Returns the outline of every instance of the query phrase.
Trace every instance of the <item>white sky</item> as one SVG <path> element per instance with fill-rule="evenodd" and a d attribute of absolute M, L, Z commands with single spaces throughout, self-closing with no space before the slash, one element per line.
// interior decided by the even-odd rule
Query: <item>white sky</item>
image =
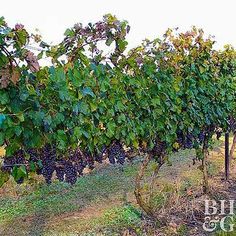
<path fill-rule="evenodd" d="M 181 30 L 189 29 L 192 25 L 203 28 L 207 34 L 216 35 L 217 47 L 221 47 L 225 44 L 233 44 L 236 48 L 236 0 L 155 0 L 75 0 L 43 0 L 39 1 L 21 0 L 1 0 L 0 7 L 0 15 L 5 17 L 10 26 L 14 26 L 15 23 L 22 23 L 31 32 L 38 28 L 46 41 L 57 43 L 63 38 L 63 34 L 66 28 L 72 26 L 78 22 L 86 23 L 100 20 L 104 14 L 109 13 L 115 14 L 118 18 L 127 20 L 131 26 L 131 30 L 128 37 L 128 40 L 132 47 L 140 43 L 142 39 L 147 38 L 161 37 L 168 27 L 180 27 Z"/>

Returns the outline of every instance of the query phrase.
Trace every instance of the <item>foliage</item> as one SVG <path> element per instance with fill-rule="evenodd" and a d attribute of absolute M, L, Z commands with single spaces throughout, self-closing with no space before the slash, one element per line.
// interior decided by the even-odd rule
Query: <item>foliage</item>
<path fill-rule="evenodd" d="M 2 17 L 0 21 L 0 85 L 0 145 L 6 145 L 6 156 L 3 170 L 12 174 L 20 184 L 30 171 L 42 173 L 49 184 L 55 169 L 60 179 L 73 183 L 77 180 L 77 173 L 82 176 L 85 166 L 93 169 L 95 161 L 101 162 L 108 155 L 111 162 L 123 163 L 124 155 L 124 148 L 139 149 L 150 154 L 158 161 L 161 155 L 183 148 L 201 148 L 204 141 L 209 145 L 214 134 L 228 130 L 230 118 L 235 117 L 235 76 L 236 54 L 232 47 L 228 46 L 222 51 L 214 50 L 214 40 L 205 37 L 202 30 L 194 28 L 185 33 L 168 29 L 162 39 L 146 40 L 138 47 L 126 52 L 127 43 L 126 36 L 130 28 L 126 21 L 120 21 L 112 15 L 105 15 L 102 21 L 83 27 L 80 23 L 65 31 L 65 38 L 60 44 L 52 46 L 29 35 L 22 25 L 17 25 L 13 28 L 9 28 Z M 45 54 L 52 59 L 52 66 L 39 66 L 36 56 L 27 47 L 31 39 L 42 47 L 42 53 L 38 54 L 39 59 Z M 106 55 L 99 47 L 103 41 L 111 52 Z"/>

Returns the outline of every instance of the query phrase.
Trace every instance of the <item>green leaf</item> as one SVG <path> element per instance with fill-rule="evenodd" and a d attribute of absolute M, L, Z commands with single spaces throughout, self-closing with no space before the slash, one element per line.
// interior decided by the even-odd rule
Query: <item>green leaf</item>
<path fill-rule="evenodd" d="M 40 52 L 37 56 L 38 61 L 39 60 L 42 59 L 43 55 L 44 55 L 44 51 Z"/>
<path fill-rule="evenodd" d="M 7 146 L 6 149 L 6 156 L 12 156 L 20 147 L 18 143 L 17 142 L 13 142 Z"/>
<path fill-rule="evenodd" d="M 53 124 L 52 123 L 52 117 L 49 115 L 48 115 L 44 118 L 44 122 L 48 124 L 49 125 Z"/>
<path fill-rule="evenodd" d="M 105 43 L 108 47 L 109 46 L 112 44 L 113 40 L 114 39 L 110 37 L 110 38 L 107 39 Z"/>
<path fill-rule="evenodd" d="M 74 31 L 73 30 L 68 28 L 67 30 L 66 28 L 66 31 L 64 33 L 65 36 L 70 36 L 70 37 L 74 36 Z"/>
<path fill-rule="evenodd" d="M 36 170 L 36 164 L 35 163 L 31 161 L 30 164 L 30 170 L 31 172 L 35 172 Z"/>
<path fill-rule="evenodd" d="M 25 166 L 23 164 L 21 167 L 20 165 L 19 172 L 20 174 L 24 176 L 27 176 L 27 171 Z"/>
<path fill-rule="evenodd" d="M 63 114 L 58 112 L 55 117 L 54 120 L 55 123 L 58 124 L 62 123 L 65 119 L 65 116 Z"/>
<path fill-rule="evenodd" d="M 33 148 L 41 147 L 42 143 L 43 145 L 43 140 L 42 133 L 37 130 L 36 129 L 33 133 L 33 135 L 29 138 L 31 139 L 27 139 L 27 146 Z"/>
<path fill-rule="evenodd" d="M 161 105 L 160 98 L 158 97 L 154 98 L 151 100 L 152 105 L 156 106 L 157 105 Z"/>
<path fill-rule="evenodd" d="M 123 123 L 121 122 L 126 121 L 126 118 L 124 114 L 122 114 L 118 116 L 118 123 Z"/>
<path fill-rule="evenodd" d="M 5 136 L 3 132 L 0 132 L 0 145 L 1 147 L 4 143 L 4 136 Z"/>
<path fill-rule="evenodd" d="M 129 139 L 133 142 L 135 139 L 135 134 L 132 132 L 131 131 L 128 135 Z"/>
<path fill-rule="evenodd" d="M 0 102 L 2 105 L 6 105 L 9 101 L 9 97 L 8 94 L 3 91 L 0 90 Z"/>
<path fill-rule="evenodd" d="M 73 135 L 78 139 L 80 139 L 80 138 L 82 135 L 82 131 L 80 127 L 76 127 L 75 126 Z"/>
<path fill-rule="evenodd" d="M 123 105 L 121 101 L 118 101 L 116 105 L 118 110 L 119 111 L 123 111 L 125 108 L 125 106 Z"/>
<path fill-rule="evenodd" d="M 3 114 L 0 114 L 0 127 L 1 127 L 3 123 L 6 118 L 7 117 Z"/>
<path fill-rule="evenodd" d="M 87 87 L 83 89 L 82 92 L 84 96 L 89 95 L 93 97 L 95 97 L 95 95 L 90 87 Z"/>
<path fill-rule="evenodd" d="M 84 102 L 80 102 L 78 105 L 78 111 L 84 114 L 85 115 L 87 115 L 89 112 L 89 108 L 88 104 L 87 104 Z"/>
<path fill-rule="evenodd" d="M 60 90 L 59 92 L 59 96 L 62 101 L 65 101 L 70 99 L 70 97 L 67 90 L 63 89 L 65 90 Z"/>
<path fill-rule="evenodd" d="M 16 181 L 21 180 L 19 179 L 23 178 L 27 177 L 27 171 L 25 166 L 23 165 L 21 166 L 14 166 L 12 171 L 12 175 L 15 180 Z"/>
<path fill-rule="evenodd" d="M 204 67 L 200 65 L 199 68 L 200 73 L 203 74 L 205 72 L 205 68 Z"/>
<path fill-rule="evenodd" d="M 88 132 L 84 130 L 82 130 L 82 134 L 88 139 L 90 138 L 90 136 Z"/>
<path fill-rule="evenodd" d="M 116 125 L 113 121 L 109 121 L 111 122 L 108 122 L 107 127 L 107 135 L 110 139 L 113 135 L 114 137 Z"/>
<path fill-rule="evenodd" d="M 27 39 L 28 33 L 24 30 L 19 30 L 21 31 L 17 31 L 17 33 L 16 33 L 18 37 L 17 36 L 18 41 L 17 41 L 20 45 L 21 46 L 25 45 L 27 41 Z"/>
<path fill-rule="evenodd" d="M 58 148 L 62 150 L 64 150 L 66 148 L 67 138 L 67 137 L 64 130 L 58 130 L 57 132 L 57 136 Z"/>
<path fill-rule="evenodd" d="M 139 143 L 135 138 L 133 141 L 133 146 L 137 149 L 139 147 Z"/>
<path fill-rule="evenodd" d="M 97 110 L 97 106 L 98 107 L 96 103 L 91 102 L 90 105 L 91 110 L 92 112 Z"/>
<path fill-rule="evenodd" d="M 29 94 L 25 92 L 24 92 L 20 95 L 20 99 L 24 102 L 26 101 L 29 96 Z"/>
<path fill-rule="evenodd" d="M 22 113 L 18 114 L 15 116 L 21 121 L 19 122 L 24 122 L 24 114 Z"/>
<path fill-rule="evenodd" d="M 39 126 L 41 125 L 45 116 L 45 113 L 41 111 L 31 111 L 28 113 L 29 117 L 33 120 L 34 125 Z"/>
<path fill-rule="evenodd" d="M 39 45 L 40 47 L 45 48 L 49 48 L 50 46 L 50 45 L 43 41 L 41 41 Z"/>
<path fill-rule="evenodd" d="M 5 24 L 5 20 L 3 16 L 1 17 L 0 18 L 0 26 L 4 25 Z"/>
<path fill-rule="evenodd" d="M 117 43 L 118 45 L 119 50 L 122 52 L 125 50 L 128 44 L 128 42 L 124 40 L 118 39 Z"/>
<path fill-rule="evenodd" d="M 39 169 L 43 168 L 43 164 L 41 160 L 40 159 L 37 163 L 37 165 Z"/>
<path fill-rule="evenodd" d="M 20 136 L 20 135 L 22 132 L 21 126 L 16 126 L 14 130 L 15 130 L 15 134 L 18 136 Z"/>

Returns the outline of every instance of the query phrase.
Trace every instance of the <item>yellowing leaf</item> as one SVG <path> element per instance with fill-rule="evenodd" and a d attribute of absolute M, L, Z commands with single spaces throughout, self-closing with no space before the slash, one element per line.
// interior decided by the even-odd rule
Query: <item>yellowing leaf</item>
<path fill-rule="evenodd" d="M 179 149 L 179 145 L 176 141 L 173 145 L 173 148 L 178 149 Z"/>
<path fill-rule="evenodd" d="M 6 151 L 4 147 L 0 147 L 0 157 L 6 156 L 5 155 Z"/>
<path fill-rule="evenodd" d="M 205 72 L 205 68 L 204 67 L 200 65 L 199 68 L 200 73 L 203 74 Z"/>
<path fill-rule="evenodd" d="M 176 82 L 173 84 L 173 88 L 174 88 L 176 92 L 180 91 L 180 88 L 178 82 Z"/>
<path fill-rule="evenodd" d="M 139 146 L 139 142 L 137 140 L 133 140 L 133 146 L 136 148 L 140 147 Z"/>

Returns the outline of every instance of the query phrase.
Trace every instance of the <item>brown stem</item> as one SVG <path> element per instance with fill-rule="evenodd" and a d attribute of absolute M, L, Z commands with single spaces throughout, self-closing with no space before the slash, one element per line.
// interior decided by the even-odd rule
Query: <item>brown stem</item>
<path fill-rule="evenodd" d="M 149 191 L 149 196 L 150 194 L 149 201 L 149 205 L 150 203 L 150 202 L 153 196 L 153 194 L 155 179 L 156 179 L 160 169 L 162 165 L 162 163 L 156 163 L 156 165 L 153 171 L 150 184 Z"/>
<path fill-rule="evenodd" d="M 1 45 L 0 48 L 3 50 L 1 51 L 5 51 L 4 52 L 8 58 L 9 60 L 11 72 L 12 72 L 13 66 L 13 62 L 12 64 L 13 60 L 17 66 L 18 64 L 14 58 L 11 54 L 5 47 Z"/>
<path fill-rule="evenodd" d="M 135 184 L 135 189 L 134 193 L 138 204 L 144 211 L 147 215 L 152 216 L 153 216 L 153 212 L 151 208 L 147 205 L 142 196 L 141 189 L 142 189 L 141 184 L 141 182 L 143 178 L 148 165 L 151 159 L 151 155 L 146 155 L 141 165 L 137 175 L 136 177 Z"/>
<path fill-rule="evenodd" d="M 143 197 L 142 194 L 142 190 L 141 181 L 143 180 L 145 172 L 152 157 L 152 155 L 148 154 L 147 154 L 144 159 L 141 165 L 138 173 L 136 177 L 135 184 L 135 189 L 134 193 L 138 204 L 147 215 L 153 218 L 156 218 L 152 208 L 150 204 L 150 199 L 149 197 L 149 201 L 146 202 Z M 152 177 L 150 185 L 150 194 L 152 195 L 154 187 L 154 181 L 161 167 L 164 163 L 164 161 L 161 156 L 160 159 L 160 160 L 156 166 L 152 175 Z"/>

